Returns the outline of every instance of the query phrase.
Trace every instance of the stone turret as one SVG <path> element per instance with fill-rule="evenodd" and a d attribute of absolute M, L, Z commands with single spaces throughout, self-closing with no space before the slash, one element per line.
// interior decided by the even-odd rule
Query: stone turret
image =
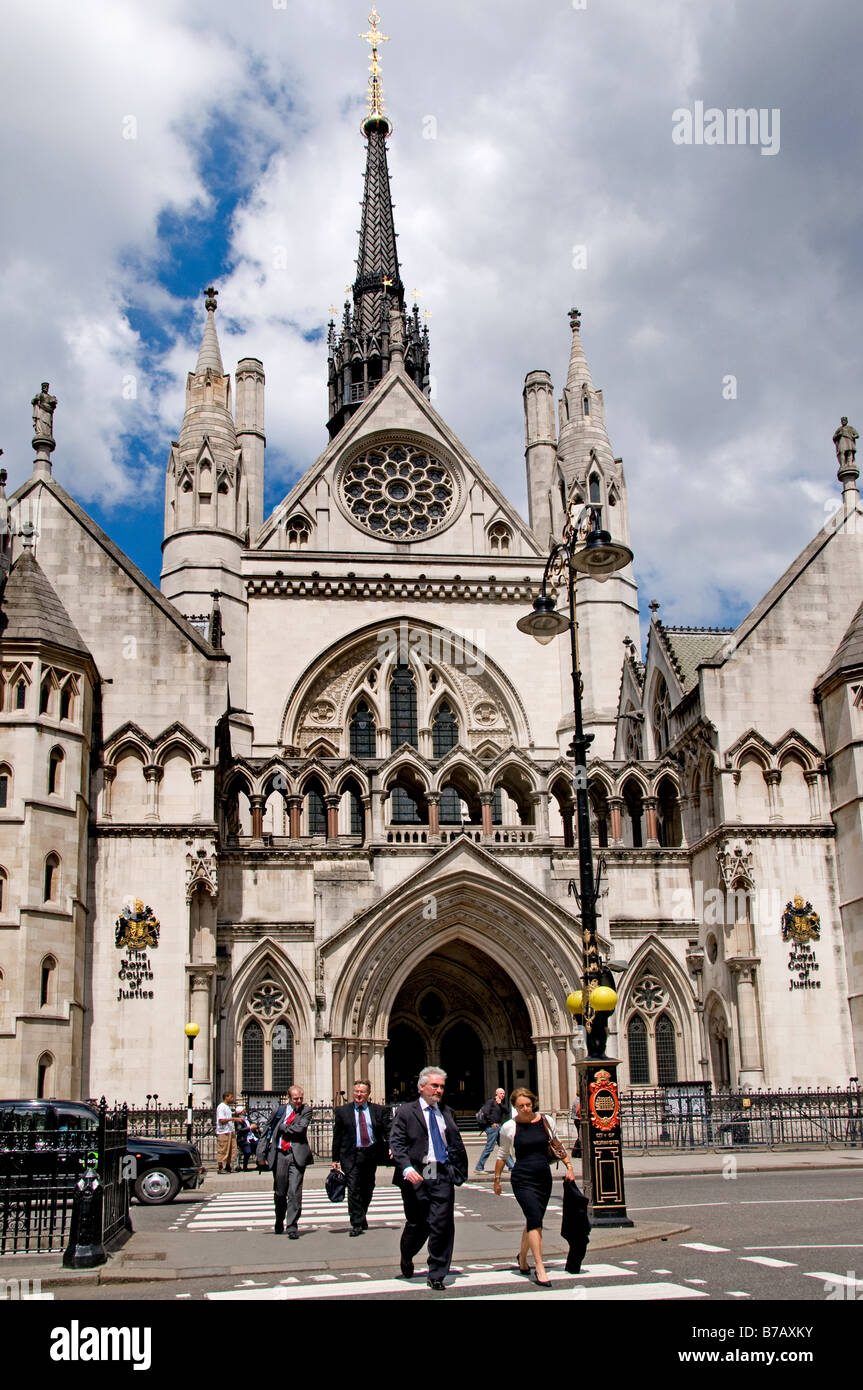
<path fill-rule="evenodd" d="M 221 596 L 225 648 L 232 660 L 231 687 L 238 705 L 245 699 L 246 633 L 246 605 L 240 573 L 242 551 L 250 542 L 250 534 L 261 526 L 263 507 L 263 413 L 264 373 L 258 359 L 243 359 L 237 370 L 237 425 L 232 414 L 231 378 L 224 370 L 215 319 L 217 291 L 210 285 L 205 296 L 206 319 L 196 366 L 187 378 L 185 414 L 178 439 L 171 446 L 166 481 L 162 590 L 181 612 L 204 629 L 211 625 L 213 590 Z"/>
<path fill-rule="evenodd" d="M 554 388 L 550 374 L 544 370 L 534 370 L 527 375 L 523 393 L 526 440 L 525 454 L 530 526 L 544 547 L 550 542 L 552 531 L 553 493 L 556 489 L 556 451 L 557 447 L 554 402 Z"/>

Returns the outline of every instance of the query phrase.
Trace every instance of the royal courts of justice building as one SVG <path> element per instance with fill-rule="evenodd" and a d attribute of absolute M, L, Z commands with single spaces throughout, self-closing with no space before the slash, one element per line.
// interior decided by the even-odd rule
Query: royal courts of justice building
<path fill-rule="evenodd" d="M 564 1001 L 579 981 L 581 950 L 571 742 L 574 719 L 568 636 L 541 648 L 515 629 L 534 598 L 568 503 L 594 504 L 614 540 L 630 542 L 626 472 L 610 441 L 603 398 L 591 375 L 578 311 L 561 312 L 559 377 L 528 369 L 523 392 L 529 515 L 524 519 L 431 403 L 429 330 L 404 295 L 387 164 L 391 123 L 373 97 L 364 127 L 365 177 L 357 269 L 350 299 L 321 352 L 322 452 L 269 517 L 264 517 L 265 368 L 253 357 L 226 371 L 216 325 L 217 293 L 207 290 L 200 353 L 187 377 L 185 418 L 167 456 L 161 590 L 147 579 L 52 476 L 64 444 L 48 383 L 34 395 L 33 473 L 8 499 L 0 486 L 0 1094 L 182 1099 L 186 1090 L 186 1021 L 198 1024 L 193 1093 L 201 1106 L 223 1091 L 282 1091 L 297 1078 L 311 1099 L 328 1100 L 367 1074 L 379 1099 L 408 1097 L 423 1064 L 442 1064 L 455 1108 L 471 1112 L 498 1085 L 532 1084 L 549 1110 L 567 1109 L 574 1094 L 575 1030 Z M 788 1087 L 844 1084 L 863 1062 L 863 532 L 853 427 L 824 419 L 824 481 L 837 472 L 835 513 L 734 631 L 667 626 L 654 609 L 643 661 L 634 571 L 578 581 L 578 622 L 594 854 L 605 865 L 598 926 L 603 956 L 626 962 L 609 1041 L 625 1088 L 703 1079 L 717 1086 Z"/>

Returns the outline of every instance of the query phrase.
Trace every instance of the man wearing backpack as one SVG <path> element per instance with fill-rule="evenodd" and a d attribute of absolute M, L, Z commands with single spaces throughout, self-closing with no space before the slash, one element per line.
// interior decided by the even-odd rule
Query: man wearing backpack
<path fill-rule="evenodd" d="M 493 1098 L 489 1099 L 477 1113 L 476 1118 L 481 1130 L 484 1130 L 486 1137 L 485 1147 L 476 1166 L 475 1172 L 483 1173 L 486 1162 L 499 1139 L 500 1126 L 510 1118 L 510 1108 L 505 1101 L 505 1092 L 503 1088 L 497 1088 Z M 510 1155 L 507 1160 L 507 1165 L 511 1170 L 515 1163 Z"/>

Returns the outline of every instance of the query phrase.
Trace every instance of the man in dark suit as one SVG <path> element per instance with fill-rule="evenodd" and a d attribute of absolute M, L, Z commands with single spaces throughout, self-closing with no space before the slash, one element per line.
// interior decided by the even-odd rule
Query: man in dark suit
<path fill-rule="evenodd" d="M 353 1102 L 335 1109 L 332 1148 L 332 1167 L 344 1171 L 347 1183 L 348 1207 L 352 1238 L 368 1229 L 367 1213 L 373 1193 L 377 1166 L 387 1161 L 391 1112 L 383 1106 L 369 1103 L 371 1087 L 369 1080 L 359 1080 L 353 1087 Z"/>
<path fill-rule="evenodd" d="M 426 1067 L 418 1077 L 419 1098 L 400 1107 L 393 1121 L 390 1133 L 390 1148 L 395 1164 L 394 1181 L 401 1189 L 406 1219 L 400 1243 L 400 1264 L 402 1276 L 409 1279 L 414 1273 L 413 1258 L 428 1239 L 428 1287 L 443 1291 L 452 1258 L 455 1229 L 454 1218 L 455 1186 L 466 1178 L 468 1167 L 467 1154 L 451 1110 L 441 1104 L 447 1075 L 438 1067 Z"/>
<path fill-rule="evenodd" d="M 289 1088 L 287 1102 L 275 1108 L 268 1119 L 265 1136 L 268 1140 L 266 1163 L 274 1176 L 275 1234 L 286 1232 L 290 1239 L 298 1239 L 297 1226 L 302 1206 L 302 1185 L 306 1167 L 314 1160 L 306 1135 L 312 1116 L 311 1107 L 304 1104 L 304 1092 L 302 1086 L 294 1085 Z"/>

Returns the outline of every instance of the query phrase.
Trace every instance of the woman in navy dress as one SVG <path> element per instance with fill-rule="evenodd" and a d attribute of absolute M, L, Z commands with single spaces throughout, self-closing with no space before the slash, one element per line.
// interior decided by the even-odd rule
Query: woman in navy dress
<path fill-rule="evenodd" d="M 557 1136 L 553 1121 L 536 1110 L 537 1098 L 528 1088 L 520 1087 L 513 1091 L 510 1098 L 516 1112 L 515 1118 L 505 1123 L 500 1129 L 499 1156 L 496 1160 L 494 1178 L 494 1194 L 501 1195 L 501 1174 L 508 1155 L 514 1155 L 515 1166 L 511 1171 L 512 1190 L 526 1219 L 518 1257 L 519 1273 L 529 1275 L 528 1252 L 533 1252 L 535 1266 L 534 1277 L 539 1287 L 552 1287 L 546 1275 L 542 1251 L 542 1224 L 552 1187 L 552 1178 L 549 1154 L 549 1142 L 557 1142 L 560 1160 L 566 1165 L 566 1181 L 574 1181 L 575 1176 L 570 1158 Z"/>

